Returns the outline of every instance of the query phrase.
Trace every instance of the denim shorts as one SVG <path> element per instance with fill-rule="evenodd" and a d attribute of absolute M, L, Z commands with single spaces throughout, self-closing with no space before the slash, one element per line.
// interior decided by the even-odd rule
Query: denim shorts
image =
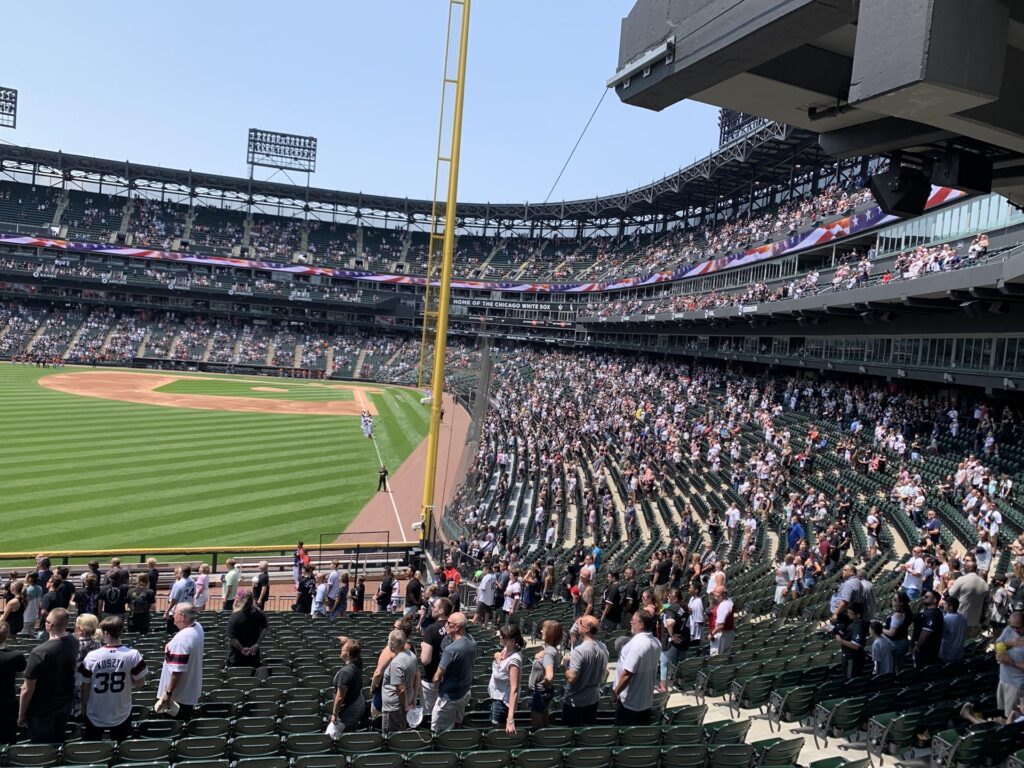
<path fill-rule="evenodd" d="M 503 727 L 507 720 L 509 709 L 505 703 L 499 700 L 491 700 L 491 711 L 490 720 L 493 725 Z"/>
<path fill-rule="evenodd" d="M 542 686 L 537 686 L 532 689 L 530 705 L 531 711 L 538 712 L 546 712 L 555 694 L 553 687 L 549 689 Z"/>

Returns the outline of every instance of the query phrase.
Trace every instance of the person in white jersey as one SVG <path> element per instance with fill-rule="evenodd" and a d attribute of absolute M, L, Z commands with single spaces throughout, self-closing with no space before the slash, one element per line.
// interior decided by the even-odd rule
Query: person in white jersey
<path fill-rule="evenodd" d="M 177 706 L 176 717 L 181 720 L 190 720 L 202 691 L 204 630 L 197 620 L 198 615 L 192 603 L 180 603 L 174 607 L 173 620 L 178 631 L 166 645 L 164 659 L 158 691 L 156 710 L 174 711 L 171 701 Z"/>
<path fill-rule="evenodd" d="M 123 645 L 121 639 L 124 629 L 123 619 L 117 616 L 109 616 L 98 625 L 105 645 L 88 653 L 80 664 L 79 671 L 83 680 L 81 688 L 81 705 L 85 718 L 84 737 L 88 742 L 102 739 L 104 731 L 109 731 L 112 739 L 119 741 L 130 737 L 132 730 L 131 713 L 133 688 L 144 684 L 148 671 L 144 658 L 138 650 Z"/>

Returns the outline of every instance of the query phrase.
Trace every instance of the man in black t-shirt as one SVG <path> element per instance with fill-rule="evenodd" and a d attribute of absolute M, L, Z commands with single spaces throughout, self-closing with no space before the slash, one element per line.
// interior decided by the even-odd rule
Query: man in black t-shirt
<path fill-rule="evenodd" d="M 58 571 L 62 581 L 58 591 L 60 596 L 60 607 L 68 609 L 75 594 L 75 587 L 70 578 L 70 571 L 68 566 L 59 566 Z"/>
<path fill-rule="evenodd" d="M 270 594 L 269 567 L 267 561 L 260 561 L 257 574 L 254 583 L 254 600 L 256 605 L 261 611 L 265 610 L 265 606 Z M 236 595 L 236 606 L 238 602 L 238 598 Z"/>
<path fill-rule="evenodd" d="M 25 678 L 19 702 L 18 725 L 29 729 L 32 743 L 60 744 L 64 742 L 67 723 L 72 701 L 79 647 L 78 641 L 66 632 L 69 618 L 67 610 L 59 607 L 50 611 L 44 622 L 50 638 L 34 648 L 30 654 L 25 671 Z"/>
<path fill-rule="evenodd" d="M 422 584 L 418 577 L 418 573 L 413 568 L 409 568 L 407 572 L 408 580 L 406 587 L 405 598 L 405 613 L 409 614 L 418 612 L 422 604 Z"/>
<path fill-rule="evenodd" d="M 624 580 L 620 587 L 620 592 L 622 599 L 622 619 L 620 626 L 627 627 L 630 625 L 632 617 L 639 605 L 639 593 L 635 576 L 635 572 L 633 567 L 627 567 L 624 572 Z"/>
<path fill-rule="evenodd" d="M 46 636 L 47 632 L 45 625 L 46 616 L 53 610 L 60 607 L 60 595 L 62 580 L 59 575 L 53 575 L 46 586 L 48 591 L 40 598 L 38 612 L 38 630 L 36 638 L 41 640 Z"/>
<path fill-rule="evenodd" d="M 688 650 L 690 639 L 688 622 L 689 611 L 679 588 L 671 588 L 668 593 L 669 604 L 662 610 L 659 631 L 662 649 L 659 668 L 660 678 L 659 690 L 666 692 L 670 665 L 676 664 L 684 659 Z"/>
<path fill-rule="evenodd" d="M 836 639 L 841 647 L 843 663 L 844 678 L 848 680 L 861 676 L 865 665 L 866 653 L 865 649 L 869 636 L 869 628 L 867 622 L 863 620 L 864 606 L 862 602 L 851 602 L 845 609 L 849 623 L 836 627 Z"/>
<path fill-rule="evenodd" d="M 26 668 L 26 660 L 24 654 L 15 649 L 6 649 L 5 645 L 9 635 L 9 627 L 6 622 L 0 622 L 0 745 L 13 744 L 16 738 L 16 725 L 18 709 L 18 701 L 15 686 L 16 676 Z"/>
<path fill-rule="evenodd" d="M 420 651 L 420 660 L 424 669 L 421 679 L 422 697 L 422 704 L 425 712 L 432 711 L 433 706 L 437 699 L 437 693 L 433 678 L 437 670 L 443 649 L 451 642 L 447 634 L 447 620 L 454 610 L 451 601 L 446 598 L 440 598 L 435 601 L 431 611 L 431 622 L 423 627 Z"/>
<path fill-rule="evenodd" d="M 265 613 L 256 607 L 253 593 L 240 589 L 236 597 L 235 608 L 227 623 L 226 634 L 229 646 L 229 650 L 226 664 L 230 667 L 247 667 L 258 668 L 261 664 L 260 642 L 267 628 L 268 623 Z"/>
<path fill-rule="evenodd" d="M 942 596 L 935 590 L 925 590 L 921 597 L 924 607 L 915 619 L 911 647 L 914 653 L 916 665 L 919 669 L 938 662 L 944 623 L 943 613 L 938 606 Z"/>
<path fill-rule="evenodd" d="M 137 586 L 128 590 L 127 601 L 130 613 L 127 627 L 129 631 L 145 634 L 150 630 L 151 610 L 156 601 L 154 590 L 149 588 L 149 575 L 144 573 L 137 576 Z"/>
<path fill-rule="evenodd" d="M 611 571 L 609 575 L 609 581 L 602 595 L 602 608 L 600 630 L 606 634 L 617 629 L 622 620 L 622 599 L 619 580 L 619 575 L 617 571 Z"/>
<path fill-rule="evenodd" d="M 389 566 L 385 568 L 375 599 L 377 608 L 377 612 L 385 612 L 388 608 L 394 588 L 394 580 Z"/>
<path fill-rule="evenodd" d="M 126 611 L 128 589 L 121 583 L 121 570 L 112 568 L 108 574 L 108 582 L 106 586 L 101 588 L 100 593 L 101 602 L 100 609 L 107 616 L 118 616 L 123 618 Z"/>

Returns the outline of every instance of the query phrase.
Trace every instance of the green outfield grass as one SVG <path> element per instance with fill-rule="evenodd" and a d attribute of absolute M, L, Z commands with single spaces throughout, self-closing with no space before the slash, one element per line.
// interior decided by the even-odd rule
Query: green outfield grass
<path fill-rule="evenodd" d="M 255 414 L 170 408 L 105 400 L 61 393 L 39 386 L 38 379 L 55 371 L 0 363 L 0 468 L 0 551 L 281 544 L 300 539 L 316 542 L 319 533 L 343 531 L 376 491 L 378 462 L 373 443 L 363 438 L 358 416 L 343 417 Z M 385 387 L 382 394 L 370 395 L 379 413 L 375 421 L 376 444 L 392 473 L 426 435 L 428 415 L 416 391 Z M 174 383 L 160 390 L 184 393 L 318 400 L 352 400 L 352 393 L 285 379 L 227 377 Z M 252 392 L 252 386 L 280 387 L 288 393 Z"/>

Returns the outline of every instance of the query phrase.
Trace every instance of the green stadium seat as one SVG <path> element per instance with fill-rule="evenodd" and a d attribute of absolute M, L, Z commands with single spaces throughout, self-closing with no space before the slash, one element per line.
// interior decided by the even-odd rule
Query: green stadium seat
<path fill-rule="evenodd" d="M 404 768 L 404 759 L 401 754 L 391 753 L 370 753 L 357 755 L 350 761 L 350 768 Z"/>
<path fill-rule="evenodd" d="M 656 746 L 625 746 L 614 750 L 613 763 L 614 768 L 656 768 L 660 760 L 660 748 Z"/>
<path fill-rule="evenodd" d="M 118 759 L 123 763 L 151 763 L 169 760 L 173 749 L 173 744 L 171 738 L 141 738 L 124 740 L 118 745 Z"/>
<path fill-rule="evenodd" d="M 175 753 L 177 760 L 185 761 L 214 759 L 219 760 L 227 758 L 228 750 L 228 739 L 224 736 L 191 736 L 179 739 L 175 744 Z"/>
<path fill-rule="evenodd" d="M 577 747 L 562 751 L 564 765 L 574 768 L 608 768 L 612 762 L 612 749 L 608 747 Z"/>
<path fill-rule="evenodd" d="M 419 752 L 408 755 L 406 763 L 407 768 L 457 768 L 459 764 L 459 756 L 456 752 L 442 751 L 436 751 L 432 752 Z"/>
<path fill-rule="evenodd" d="M 53 745 L 33 744 L 14 744 L 3 750 L 5 765 L 16 767 L 49 768 L 56 765 L 60 754 L 59 748 Z"/>
<path fill-rule="evenodd" d="M 62 756 L 63 765 L 82 765 L 109 764 L 114 758 L 116 751 L 116 743 L 112 741 L 72 741 L 65 744 Z"/>
<path fill-rule="evenodd" d="M 680 745 L 662 748 L 661 768 L 703 768 L 707 765 L 709 752 L 708 748 L 702 744 Z"/>
<path fill-rule="evenodd" d="M 514 753 L 515 768 L 562 768 L 563 764 L 562 750 L 555 748 L 531 748 Z"/>

